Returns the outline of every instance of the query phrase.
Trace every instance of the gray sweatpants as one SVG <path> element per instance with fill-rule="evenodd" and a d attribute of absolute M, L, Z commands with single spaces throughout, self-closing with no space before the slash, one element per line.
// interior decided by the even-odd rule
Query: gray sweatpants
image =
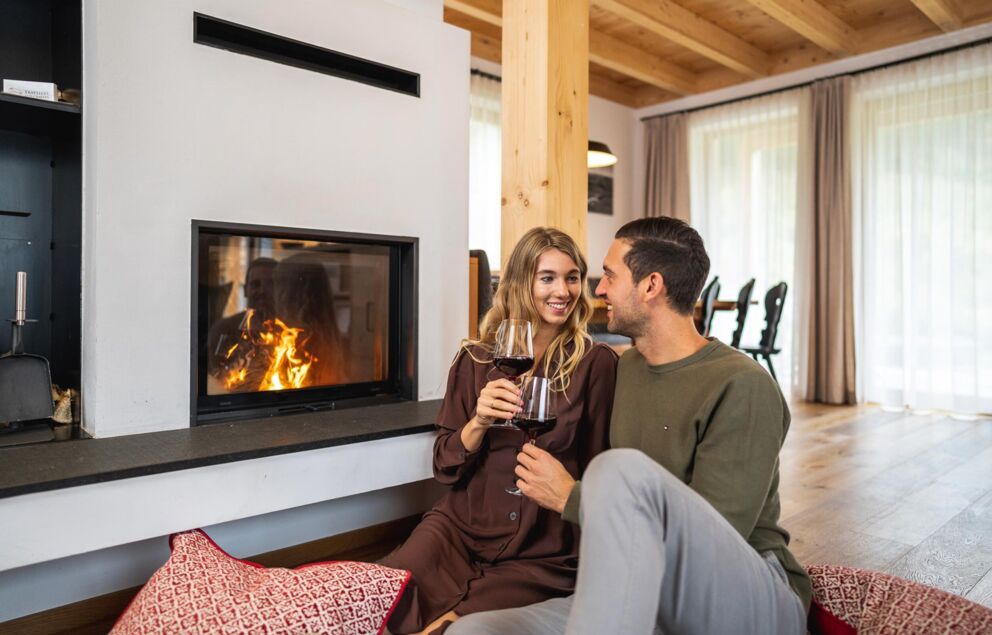
<path fill-rule="evenodd" d="M 758 555 L 720 514 L 700 496 L 639 450 L 619 449 L 602 453 L 590 465 L 583 479 L 580 518 L 582 532 L 579 570 L 575 594 L 525 607 L 467 615 L 453 624 L 448 635 L 604 634 L 800 634 L 805 633 L 806 616 L 799 598 L 792 590 L 782 567 L 773 554 Z"/>

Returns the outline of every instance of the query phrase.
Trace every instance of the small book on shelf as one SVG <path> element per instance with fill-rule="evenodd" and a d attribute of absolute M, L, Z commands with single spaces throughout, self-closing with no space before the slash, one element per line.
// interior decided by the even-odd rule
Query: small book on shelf
<path fill-rule="evenodd" d="M 51 101 L 57 101 L 59 92 L 56 84 L 48 82 L 43 82 L 3 79 L 3 93 L 17 96 L 26 97 Z"/>

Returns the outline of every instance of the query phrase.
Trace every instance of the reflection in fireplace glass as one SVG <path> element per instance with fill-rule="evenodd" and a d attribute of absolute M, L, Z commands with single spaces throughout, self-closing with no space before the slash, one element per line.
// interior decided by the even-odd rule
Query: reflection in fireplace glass
<path fill-rule="evenodd" d="M 223 235 L 210 247 L 200 276 L 207 288 L 207 395 L 212 395 L 294 389 L 382 381 L 387 378 L 389 366 L 387 339 L 389 332 L 388 292 L 390 257 L 388 246 L 243 236 Z"/>

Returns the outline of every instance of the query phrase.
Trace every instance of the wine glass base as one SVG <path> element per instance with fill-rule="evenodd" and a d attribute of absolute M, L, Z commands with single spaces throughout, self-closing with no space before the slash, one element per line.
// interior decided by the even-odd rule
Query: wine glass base
<path fill-rule="evenodd" d="M 517 425 L 508 421 L 503 423 L 497 422 L 490 424 L 490 428 L 504 429 L 515 430 L 522 430 Z"/>

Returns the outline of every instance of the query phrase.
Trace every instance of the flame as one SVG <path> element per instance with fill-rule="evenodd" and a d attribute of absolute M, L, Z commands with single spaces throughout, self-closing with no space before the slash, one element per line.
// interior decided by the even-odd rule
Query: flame
<path fill-rule="evenodd" d="M 249 377 L 249 368 L 260 353 L 267 358 L 266 369 L 255 391 L 271 391 L 302 388 L 309 385 L 308 379 L 309 371 L 318 358 L 305 349 L 307 338 L 303 336 L 305 329 L 287 326 L 279 317 L 263 321 L 261 330 L 253 333 L 250 326 L 255 311 L 248 310 L 240 340 L 227 351 L 226 359 L 231 359 L 236 350 L 244 348 L 243 353 L 237 360 L 239 366 L 228 371 L 224 379 L 225 386 L 229 391 L 239 388 L 247 382 Z M 259 360 L 256 364 L 261 365 L 265 361 Z"/>

